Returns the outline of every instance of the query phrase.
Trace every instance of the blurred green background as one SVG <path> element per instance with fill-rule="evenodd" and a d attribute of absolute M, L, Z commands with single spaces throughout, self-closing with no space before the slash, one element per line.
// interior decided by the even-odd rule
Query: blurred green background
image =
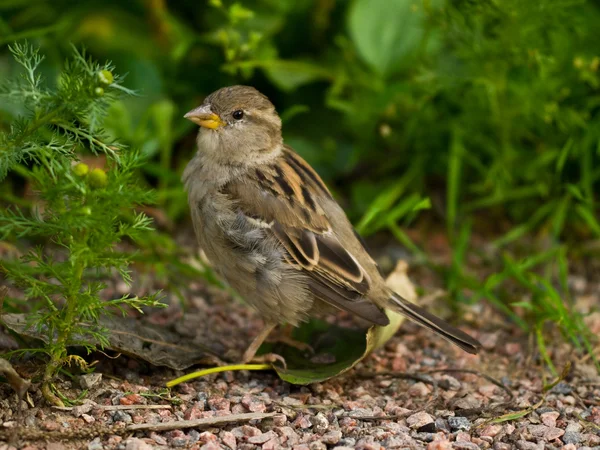
<path fill-rule="evenodd" d="M 151 158 L 144 170 L 149 184 L 156 187 L 160 205 L 174 224 L 187 220 L 187 202 L 179 177 L 194 150 L 195 126 L 181 118 L 208 94 L 222 86 L 241 83 L 255 86 L 272 99 L 284 121 L 284 139 L 314 166 L 332 188 L 363 235 L 382 232 L 399 240 L 421 261 L 439 270 L 454 304 L 486 298 L 524 328 L 542 338 L 546 324 L 555 323 L 576 346 L 589 346 L 585 327 L 574 303 L 567 275 L 576 263 L 598 258 L 599 246 L 598 197 L 600 176 L 600 1 L 568 0 L 336 0 L 189 1 L 135 0 L 129 1 L 6 0 L 0 1 L 0 78 L 11 76 L 16 69 L 6 45 L 26 39 L 41 48 L 44 75 L 52 82 L 74 43 L 99 61 L 112 60 L 119 74 L 128 73 L 124 85 L 138 93 L 112 106 L 105 128 L 123 143 L 143 150 Z M 421 242 L 410 240 L 407 228 L 441 229 L 452 249 L 450 262 L 441 266 L 431 261 Z M 483 274 L 468 270 L 467 254 L 478 254 L 492 268 Z M 0 105 L 0 124 L 19 113 L 19 105 Z"/>

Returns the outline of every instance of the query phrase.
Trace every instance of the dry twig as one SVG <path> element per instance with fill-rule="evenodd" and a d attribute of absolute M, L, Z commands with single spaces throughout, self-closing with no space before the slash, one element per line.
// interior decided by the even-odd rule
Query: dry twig
<path fill-rule="evenodd" d="M 180 429 L 222 425 L 232 423 L 244 421 L 257 420 L 273 417 L 281 413 L 244 413 L 242 414 L 235 414 L 224 416 L 205 418 L 193 420 L 176 421 L 150 424 L 132 424 L 126 427 L 126 431 L 168 431 Z"/>
<path fill-rule="evenodd" d="M 104 411 L 129 410 L 146 409 L 150 410 L 159 409 L 172 409 L 172 405 L 94 405 L 91 409 L 98 409 Z M 52 409 L 60 411 L 71 411 L 76 407 L 63 407 L 53 406 Z"/>

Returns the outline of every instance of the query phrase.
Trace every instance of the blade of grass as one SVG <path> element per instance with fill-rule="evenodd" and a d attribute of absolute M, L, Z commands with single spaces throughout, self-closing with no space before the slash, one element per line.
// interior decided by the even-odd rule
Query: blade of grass
<path fill-rule="evenodd" d="M 452 138 L 449 153 L 447 188 L 447 196 L 446 201 L 447 205 L 446 218 L 447 233 L 452 243 L 454 236 L 458 210 L 460 182 L 462 161 L 462 156 L 464 149 L 458 126 L 454 126 L 452 134 Z"/>

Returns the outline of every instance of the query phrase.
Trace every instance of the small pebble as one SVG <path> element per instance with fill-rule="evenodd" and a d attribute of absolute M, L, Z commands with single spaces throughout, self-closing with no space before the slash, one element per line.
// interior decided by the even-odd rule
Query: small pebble
<path fill-rule="evenodd" d="M 87 450 L 103 450 L 104 447 L 99 437 L 97 437 L 90 442 L 88 443 Z"/>
<path fill-rule="evenodd" d="M 449 417 L 448 419 L 448 423 L 451 429 L 454 430 L 468 430 L 471 428 L 471 424 L 470 420 L 465 417 L 457 416 L 453 417 Z"/>
<path fill-rule="evenodd" d="M 89 390 L 99 383 L 102 379 L 102 373 L 90 373 L 88 374 L 80 375 L 78 378 L 79 386 L 83 389 Z"/>
<path fill-rule="evenodd" d="M 166 446 L 168 443 L 166 439 L 159 434 L 155 432 L 151 432 L 153 433 L 150 433 L 150 438 L 158 445 Z"/>
<path fill-rule="evenodd" d="M 570 384 L 560 381 L 557 385 L 552 388 L 550 392 L 565 395 L 571 394 L 573 390 L 572 386 Z"/>
<path fill-rule="evenodd" d="M 197 419 L 206 417 L 206 411 L 194 405 L 185 411 L 183 416 L 184 420 L 195 420 Z"/>
<path fill-rule="evenodd" d="M 443 440 L 439 440 L 431 442 L 427 445 L 427 450 L 451 450 L 453 447 L 451 442 L 445 439 Z"/>
<path fill-rule="evenodd" d="M 415 429 L 419 429 L 426 425 L 431 423 L 435 423 L 433 417 L 429 414 L 423 411 L 407 417 L 406 421 L 409 427 Z"/>
<path fill-rule="evenodd" d="M 197 402 L 196 406 L 202 409 L 205 409 L 207 404 L 208 396 L 205 392 L 198 392 L 196 396 L 196 400 Z"/>
<path fill-rule="evenodd" d="M 472 394 L 469 394 L 463 397 L 452 402 L 455 409 L 473 409 L 481 407 L 481 401 Z"/>
<path fill-rule="evenodd" d="M 230 402 L 229 400 L 222 397 L 212 397 L 208 400 L 208 404 L 211 410 L 216 411 L 230 411 Z"/>
<path fill-rule="evenodd" d="M 313 426 L 313 430 L 315 433 L 322 434 L 327 431 L 329 426 L 329 422 L 326 416 L 321 411 L 314 416 L 309 419 Z"/>
<path fill-rule="evenodd" d="M 188 446 L 188 440 L 187 438 L 179 437 L 177 438 L 171 439 L 171 446 L 176 447 L 184 447 Z"/>
<path fill-rule="evenodd" d="M 278 414 L 272 418 L 273 424 L 274 426 L 278 427 L 285 426 L 287 422 L 287 416 L 284 414 Z"/>
<path fill-rule="evenodd" d="M 456 441 L 464 441 L 469 442 L 471 441 L 471 437 L 470 434 L 463 431 L 458 431 L 460 432 L 457 432 L 455 437 Z"/>
<path fill-rule="evenodd" d="M 96 419 L 92 416 L 87 414 L 82 414 L 81 417 L 86 423 L 91 423 L 95 422 Z"/>
<path fill-rule="evenodd" d="M 281 446 L 280 441 L 278 437 L 275 437 L 266 442 L 262 445 L 262 450 L 276 450 L 281 448 Z"/>
<path fill-rule="evenodd" d="M 507 443 L 498 442 L 494 444 L 494 450 L 512 450 L 512 448 L 514 447 Z"/>
<path fill-rule="evenodd" d="M 339 443 L 342 437 L 342 432 L 338 430 L 334 430 L 326 433 L 321 437 L 322 442 L 326 444 L 333 445 Z"/>
<path fill-rule="evenodd" d="M 214 434 L 210 432 L 207 431 L 200 433 L 196 430 L 192 430 L 189 434 L 191 443 L 198 442 L 205 443 L 218 441 L 218 437 Z"/>
<path fill-rule="evenodd" d="M 356 439 L 351 437 L 347 437 L 345 438 L 340 440 L 338 443 L 341 447 L 348 448 L 348 447 L 353 449 L 356 444 Z M 334 447 L 337 448 L 341 448 L 339 447 Z"/>
<path fill-rule="evenodd" d="M 579 432 L 581 431 L 583 427 L 581 423 L 575 422 L 570 422 L 567 426 L 565 430 L 567 432 Z"/>
<path fill-rule="evenodd" d="M 145 398 L 138 394 L 130 394 L 119 399 L 120 404 L 123 405 L 130 406 L 128 405 L 146 404 L 147 402 Z"/>
<path fill-rule="evenodd" d="M 31 415 L 27 415 L 25 419 L 25 425 L 28 427 L 33 427 L 37 426 L 37 421 L 35 416 Z"/>
<path fill-rule="evenodd" d="M 242 405 L 252 412 L 265 412 L 267 408 L 264 402 L 258 398 L 247 394 L 242 397 L 241 401 Z"/>
<path fill-rule="evenodd" d="M 453 390 L 455 391 L 460 389 L 461 385 L 461 383 L 455 378 L 451 376 L 444 376 L 438 383 L 439 387 L 443 389 L 449 390 Z"/>
<path fill-rule="evenodd" d="M 520 450 L 541 450 L 545 449 L 543 443 L 540 448 L 537 443 L 527 441 L 525 440 L 518 440 L 516 443 L 516 447 Z"/>
<path fill-rule="evenodd" d="M 124 442 L 125 446 L 125 450 L 152 450 L 152 447 L 146 443 L 146 442 L 141 439 L 137 438 L 129 438 Z"/>
<path fill-rule="evenodd" d="M 228 431 L 222 431 L 219 435 L 223 444 L 233 450 L 236 450 L 237 446 L 236 443 L 236 439 L 232 432 Z"/>
<path fill-rule="evenodd" d="M 258 428 L 246 425 L 242 425 L 244 426 L 237 427 L 232 429 L 231 431 L 234 436 L 239 439 L 245 437 L 251 437 L 256 436 L 262 434 L 262 431 Z"/>
<path fill-rule="evenodd" d="M 312 424 L 306 414 L 299 414 L 297 418 L 294 420 L 293 425 L 298 428 L 305 429 L 309 428 L 313 425 Z"/>
<path fill-rule="evenodd" d="M 299 435 L 294 429 L 289 426 L 284 426 L 282 427 L 278 427 L 274 430 L 281 436 L 281 442 L 287 446 L 287 447 L 292 446 L 298 443 L 300 439 Z"/>
<path fill-rule="evenodd" d="M 566 431 L 562 437 L 561 438 L 562 442 L 566 444 L 577 444 L 581 442 L 582 441 L 582 437 L 581 433 L 574 431 Z"/>
<path fill-rule="evenodd" d="M 265 433 L 247 438 L 247 442 L 254 444 L 263 444 L 269 440 L 274 438 L 278 435 L 273 431 L 272 430 Z"/>
<path fill-rule="evenodd" d="M 556 422 L 558 418 L 560 415 L 560 413 L 556 411 L 553 411 L 549 412 L 545 412 L 541 414 L 540 413 L 540 418 L 543 424 L 549 427 L 554 427 L 556 426 Z"/>
<path fill-rule="evenodd" d="M 408 389 L 408 393 L 410 396 L 417 397 L 422 397 L 426 396 L 430 393 L 430 389 L 429 388 L 425 383 L 421 382 L 418 382 L 414 384 Z"/>
<path fill-rule="evenodd" d="M 451 431 L 450 427 L 447 420 L 443 418 L 439 417 L 435 419 L 435 427 L 436 431 L 440 431 L 448 433 L 452 432 Z"/>
<path fill-rule="evenodd" d="M 503 427 L 499 424 L 491 424 L 489 425 L 488 425 L 481 431 L 480 436 L 490 437 L 494 437 L 499 434 Z"/>
<path fill-rule="evenodd" d="M 465 441 L 455 441 L 452 447 L 453 449 L 466 450 L 478 450 L 481 448 L 476 444 L 471 442 Z"/>
<path fill-rule="evenodd" d="M 75 417 L 79 417 L 90 412 L 93 408 L 95 404 L 94 402 L 87 402 L 80 405 L 74 406 L 71 412 Z"/>
<path fill-rule="evenodd" d="M 126 424 L 130 424 L 134 421 L 133 420 L 130 414 L 122 410 L 112 411 L 112 418 L 114 422 L 122 422 Z"/>
<path fill-rule="evenodd" d="M 427 432 L 419 432 L 414 435 L 414 438 L 420 441 L 427 442 L 431 442 L 437 437 L 437 433 Z"/>

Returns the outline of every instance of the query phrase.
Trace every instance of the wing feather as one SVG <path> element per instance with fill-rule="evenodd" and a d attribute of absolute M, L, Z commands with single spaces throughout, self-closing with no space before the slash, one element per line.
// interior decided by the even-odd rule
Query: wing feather
<path fill-rule="evenodd" d="M 334 232 L 320 201 L 324 198 L 331 199 L 329 191 L 313 169 L 290 149 L 285 149 L 279 159 L 270 166 L 257 169 L 252 183 L 236 180 L 225 185 L 222 191 L 231 198 L 245 215 L 272 224 L 270 230 L 285 250 L 284 260 L 297 269 L 304 271 L 310 278 L 309 288 L 316 297 L 340 309 L 346 310 L 376 324 L 384 325 L 390 322 L 384 312 L 367 298 L 370 287 L 370 279 L 365 270 L 356 259 L 340 242 Z"/>

